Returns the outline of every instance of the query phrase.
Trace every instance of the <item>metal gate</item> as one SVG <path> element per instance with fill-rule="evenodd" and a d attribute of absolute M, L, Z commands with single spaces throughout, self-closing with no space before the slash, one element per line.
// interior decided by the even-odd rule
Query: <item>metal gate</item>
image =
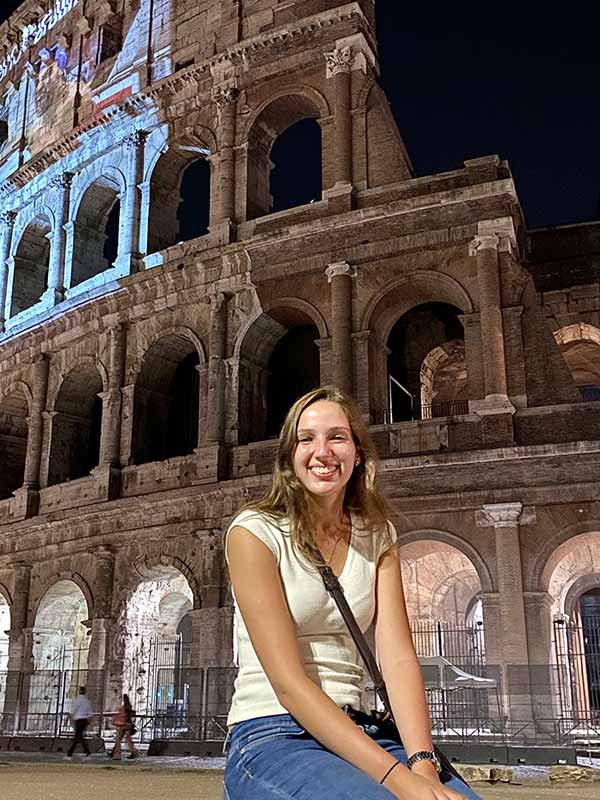
<path fill-rule="evenodd" d="M 554 620 L 553 639 L 560 711 L 560 716 L 571 721 L 572 725 L 584 728 L 596 726 L 600 723 L 600 615 L 581 615 L 577 613 L 572 620 Z"/>

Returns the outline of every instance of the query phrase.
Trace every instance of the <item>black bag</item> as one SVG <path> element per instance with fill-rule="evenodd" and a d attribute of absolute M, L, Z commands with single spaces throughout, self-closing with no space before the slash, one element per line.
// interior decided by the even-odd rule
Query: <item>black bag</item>
<path fill-rule="evenodd" d="M 371 716 L 359 711 L 347 709 L 346 713 L 359 724 L 376 724 L 392 740 L 402 744 L 400 735 L 393 717 L 391 706 L 383 678 L 376 661 L 361 631 L 347 602 L 342 588 L 337 577 L 329 566 L 325 565 L 318 568 L 328 593 L 332 596 L 344 620 L 373 681 L 375 690 L 387 713 L 384 717 L 376 713 Z M 466 782 L 446 756 L 434 744 L 434 750 L 442 767 L 442 776 L 447 777 L 456 777 L 468 786 Z"/>

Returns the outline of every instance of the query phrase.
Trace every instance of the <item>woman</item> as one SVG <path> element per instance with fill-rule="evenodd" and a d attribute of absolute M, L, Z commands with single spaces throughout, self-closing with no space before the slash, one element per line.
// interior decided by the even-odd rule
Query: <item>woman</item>
<path fill-rule="evenodd" d="M 124 739 L 129 750 L 128 759 L 134 759 L 139 755 L 134 745 L 131 737 L 135 730 L 134 722 L 135 712 L 131 704 L 127 694 L 123 694 L 123 702 L 116 714 L 112 725 L 117 729 L 117 738 L 111 756 L 113 760 L 121 760 L 121 744 Z"/>
<path fill-rule="evenodd" d="M 229 717 L 230 734 L 225 779 L 225 797 L 229 800 L 311 800 L 315 798 L 377 800 L 396 797 L 405 800 L 472 800 L 477 797 L 458 778 L 443 784 L 431 755 L 433 749 L 424 687 L 408 624 L 393 526 L 387 522 L 385 503 L 375 488 L 376 456 L 357 407 L 346 395 L 332 386 L 310 392 L 295 403 L 284 422 L 270 493 L 261 501 L 237 515 L 227 533 L 226 553 L 236 605 L 236 624 L 240 667 Z M 360 726 L 351 719 L 352 709 L 360 709 L 360 687 L 363 675 L 353 642 L 333 600 L 328 596 L 315 565 L 324 561 L 338 575 L 348 601 L 363 632 L 374 620 L 377 653 L 405 749 L 388 739 L 379 726 Z M 407 769 L 407 755 L 420 755 Z"/>

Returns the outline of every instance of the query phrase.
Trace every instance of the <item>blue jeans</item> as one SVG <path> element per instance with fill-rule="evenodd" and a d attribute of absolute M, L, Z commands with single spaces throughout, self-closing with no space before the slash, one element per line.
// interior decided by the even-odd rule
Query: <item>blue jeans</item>
<path fill-rule="evenodd" d="M 291 715 L 285 714 L 247 720 L 235 725 L 230 735 L 225 774 L 225 800 L 314 800 L 321 797 L 327 800 L 393 800 L 397 797 L 364 772 L 327 749 L 302 728 Z M 405 763 L 407 759 L 406 751 L 397 743 L 385 738 L 377 726 L 362 726 L 367 734 L 400 761 Z M 445 784 L 470 800 L 480 800 L 479 796 L 455 777 Z"/>

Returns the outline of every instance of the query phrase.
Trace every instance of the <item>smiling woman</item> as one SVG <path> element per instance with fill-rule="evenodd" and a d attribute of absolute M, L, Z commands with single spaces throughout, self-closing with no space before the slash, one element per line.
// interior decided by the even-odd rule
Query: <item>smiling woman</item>
<path fill-rule="evenodd" d="M 332 800 L 355 796 L 370 800 L 402 797 L 411 800 L 457 800 L 476 797 L 460 780 L 438 774 L 439 763 L 433 752 L 424 688 L 408 625 L 394 528 L 386 518 L 386 503 L 375 488 L 376 464 L 374 449 L 355 403 L 336 387 L 325 387 L 306 394 L 291 407 L 283 426 L 270 493 L 262 500 L 243 509 L 232 522 L 226 537 L 226 553 L 235 601 L 239 670 L 228 720 L 230 739 L 225 778 L 225 797 L 229 800 L 267 800 L 285 795 L 305 800 L 326 794 Z M 370 722 L 359 725 L 357 714 L 363 705 L 361 687 L 364 675 L 352 637 L 322 581 L 318 568 L 326 563 L 338 578 L 361 631 L 374 624 L 377 647 L 404 747 L 390 740 L 376 717 L 362 716 Z"/>

